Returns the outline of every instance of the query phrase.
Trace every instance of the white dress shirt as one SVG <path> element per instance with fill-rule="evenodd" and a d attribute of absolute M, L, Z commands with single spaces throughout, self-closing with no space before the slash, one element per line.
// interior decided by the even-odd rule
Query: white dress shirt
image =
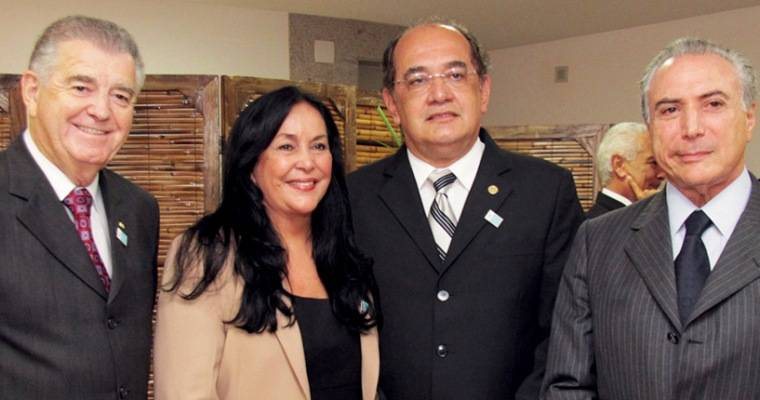
<path fill-rule="evenodd" d="M 432 183 L 428 179 L 431 172 L 437 169 L 448 169 L 458 178 L 451 185 L 447 192 L 448 199 L 457 220 L 459 221 L 470 189 L 475 179 L 485 147 L 484 143 L 479 138 L 469 151 L 462 157 L 447 167 L 439 168 L 434 167 L 415 156 L 412 152 L 407 149 L 407 153 L 426 215 L 429 217 L 430 209 L 435 197 L 436 193 Z"/>
<path fill-rule="evenodd" d="M 735 228 L 749 200 L 752 182 L 750 174 L 746 169 L 728 186 L 701 208 L 713 223 L 701 236 L 706 249 L 712 270 L 716 264 L 727 242 Z M 666 197 L 673 255 L 674 260 L 680 251 L 685 237 L 685 228 L 684 223 L 692 212 L 699 209 L 673 185 L 668 182 L 666 186 Z"/>
<path fill-rule="evenodd" d="M 621 203 L 625 206 L 629 206 L 633 203 L 627 198 L 626 197 L 619 194 L 618 193 L 606 188 L 602 188 L 601 192 L 611 198 Z"/>
<path fill-rule="evenodd" d="M 103 198 L 99 188 L 99 175 L 95 175 L 95 180 L 85 187 L 93 197 L 93 203 L 90 213 L 92 232 L 97 249 L 103 263 L 110 277 L 113 277 L 110 239 L 108 233 L 108 222 Z M 59 201 L 73 223 L 74 219 L 73 215 L 66 205 L 63 204 L 63 200 L 76 186 L 62 171 L 49 160 L 44 155 L 39 149 L 27 129 L 23 134 L 23 139 L 27 148 L 35 162 L 40 168 L 53 188 Z"/>

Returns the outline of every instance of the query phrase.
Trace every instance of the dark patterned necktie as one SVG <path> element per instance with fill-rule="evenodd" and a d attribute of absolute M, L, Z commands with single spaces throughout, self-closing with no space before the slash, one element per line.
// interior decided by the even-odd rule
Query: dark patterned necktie
<path fill-rule="evenodd" d="M 436 245 L 439 257 L 444 260 L 456 227 L 457 221 L 447 195 L 448 190 L 456 179 L 455 175 L 447 169 L 433 171 L 430 175 L 428 179 L 432 182 L 436 192 L 435 198 L 431 206 L 430 213 L 428 220 L 431 228 Z"/>
<path fill-rule="evenodd" d="M 86 188 L 76 187 L 64 198 L 64 203 L 74 215 L 75 226 L 80 239 L 84 245 L 93 264 L 104 286 L 106 293 L 110 291 L 111 280 L 97 249 L 92 232 L 91 225 L 90 212 L 93 201 L 92 196 Z"/>
<path fill-rule="evenodd" d="M 678 304 L 681 322 L 685 323 L 691 314 L 708 276 L 710 272 L 710 267 L 708 255 L 701 237 L 704 232 L 712 223 L 708 216 L 701 210 L 696 210 L 685 220 L 686 232 L 682 248 L 675 260 L 675 270 L 677 286 Z"/>

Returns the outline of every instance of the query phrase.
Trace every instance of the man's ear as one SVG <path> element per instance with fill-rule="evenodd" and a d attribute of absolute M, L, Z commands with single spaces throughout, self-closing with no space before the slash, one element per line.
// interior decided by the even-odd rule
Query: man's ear
<path fill-rule="evenodd" d="M 610 160 L 612 173 L 619 179 L 624 180 L 629 174 L 627 170 L 624 165 L 626 160 L 621 156 L 615 153 Z"/>
<path fill-rule="evenodd" d="M 392 92 L 387 88 L 383 88 L 382 93 L 383 100 L 388 111 L 393 120 L 396 125 L 400 125 L 400 117 L 399 117 L 397 104 Z"/>
<path fill-rule="evenodd" d="M 20 82 L 22 98 L 26 108 L 27 115 L 31 117 L 35 117 L 37 113 L 36 111 L 37 107 L 38 96 L 41 84 L 39 76 L 34 72 L 29 69 L 22 74 Z"/>

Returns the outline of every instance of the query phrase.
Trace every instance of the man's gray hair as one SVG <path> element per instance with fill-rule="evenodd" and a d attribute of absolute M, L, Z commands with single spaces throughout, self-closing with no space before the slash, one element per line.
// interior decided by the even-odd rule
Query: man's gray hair
<path fill-rule="evenodd" d="M 647 126 L 641 123 L 629 122 L 621 122 L 611 127 L 605 134 L 597 150 L 596 159 L 597 174 L 603 186 L 607 186 L 611 179 L 613 173 L 611 163 L 612 156 L 617 154 L 629 161 L 635 159 L 641 148 L 641 135 L 648 134 Z"/>
<path fill-rule="evenodd" d="M 646 122 L 650 122 L 649 107 L 647 95 L 650 88 L 651 80 L 658 69 L 669 59 L 689 54 L 713 54 L 721 57 L 731 63 L 734 67 L 741 85 L 743 106 L 746 111 L 755 101 L 757 89 L 755 71 L 748 59 L 736 51 L 719 45 L 710 41 L 697 38 L 685 37 L 673 41 L 652 60 L 646 68 L 640 84 L 641 90 L 641 100 L 642 114 Z"/>
<path fill-rule="evenodd" d="M 63 42 L 71 40 L 84 40 L 92 43 L 106 51 L 129 54 L 133 59 L 135 64 L 137 91 L 142 88 L 145 78 L 144 66 L 137 45 L 132 37 L 124 28 L 110 21 L 79 15 L 59 19 L 47 27 L 36 43 L 29 62 L 29 69 L 35 72 L 45 81 L 49 77 L 53 66 L 56 61 L 58 45 Z"/>

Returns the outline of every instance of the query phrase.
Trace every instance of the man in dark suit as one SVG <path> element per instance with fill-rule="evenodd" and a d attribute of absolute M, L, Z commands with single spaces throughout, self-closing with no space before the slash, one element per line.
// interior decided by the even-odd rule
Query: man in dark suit
<path fill-rule="evenodd" d="M 651 138 L 645 125 L 640 123 L 628 122 L 621 122 L 611 127 L 605 134 L 597 150 L 596 161 L 597 173 L 604 187 L 597 195 L 595 203 L 587 213 L 586 218 L 593 218 L 613 210 L 629 205 L 638 200 L 656 193 L 664 176 L 660 172 L 653 154 L 651 144 Z"/>
<path fill-rule="evenodd" d="M 126 140 L 132 121 L 134 102 L 144 79 L 143 65 L 134 41 L 124 29 L 110 22 L 86 17 L 68 17 L 51 24 L 40 37 L 31 56 L 29 69 L 21 77 L 21 89 L 27 112 L 28 129 L 0 157 L 0 367 L 0 399 L 93 400 L 146 399 L 151 340 L 151 313 L 154 299 L 158 225 L 158 209 L 156 199 L 118 175 L 103 168 Z"/>
<path fill-rule="evenodd" d="M 548 365 L 544 385 L 544 399 L 760 399 L 760 201 L 760 185 L 745 167 L 745 150 L 755 124 L 755 75 L 751 64 L 736 52 L 699 39 L 686 38 L 671 43 L 649 65 L 642 81 L 642 101 L 644 117 L 652 134 L 655 156 L 667 179 L 666 189 L 657 194 L 617 212 L 587 221 L 580 227 L 560 286 L 553 323 Z"/>
<path fill-rule="evenodd" d="M 380 389 L 388 399 L 489 399 L 536 398 L 545 361 L 546 342 L 557 285 L 574 232 L 583 218 L 571 174 L 549 162 L 500 150 L 479 122 L 487 107 L 491 85 L 483 53 L 473 36 L 461 27 L 450 23 L 427 23 L 410 28 L 388 46 L 384 58 L 384 101 L 395 121 L 402 126 L 406 144 L 394 155 L 349 175 L 349 187 L 359 243 L 375 260 L 374 269 L 380 289 L 385 322 L 380 335 L 381 364 Z"/>

